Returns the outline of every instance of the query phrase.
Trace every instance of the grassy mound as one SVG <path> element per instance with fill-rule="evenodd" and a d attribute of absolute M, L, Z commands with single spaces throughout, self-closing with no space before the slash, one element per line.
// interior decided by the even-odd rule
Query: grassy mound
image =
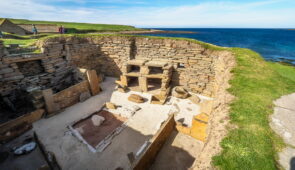
<path fill-rule="evenodd" d="M 109 31 L 113 32 L 120 31 L 129 31 L 142 30 L 131 26 L 125 25 L 121 25 L 101 24 L 96 24 L 84 23 L 68 22 L 48 21 L 36 21 L 21 19 L 8 19 L 11 20 L 13 23 L 18 24 L 46 24 L 63 25 L 66 29 L 67 27 L 68 32 L 72 33 L 76 33 L 95 32 L 102 32 Z"/>
<path fill-rule="evenodd" d="M 295 67 L 283 65 L 278 63 L 272 63 L 264 61 L 260 55 L 248 49 L 232 48 L 237 60 L 237 67 L 233 70 L 234 76 L 230 83 L 232 87 L 228 90 L 236 97 L 235 101 L 231 104 L 231 109 L 230 113 L 231 123 L 238 126 L 238 128 L 231 130 L 226 138 L 221 143 L 223 150 L 221 154 L 213 158 L 215 165 L 222 169 L 252 169 L 260 170 L 265 169 L 269 170 L 278 168 L 276 161 L 276 154 L 284 145 L 283 141 L 272 131 L 269 125 L 269 115 L 273 113 L 273 101 L 283 95 L 295 92 Z"/>

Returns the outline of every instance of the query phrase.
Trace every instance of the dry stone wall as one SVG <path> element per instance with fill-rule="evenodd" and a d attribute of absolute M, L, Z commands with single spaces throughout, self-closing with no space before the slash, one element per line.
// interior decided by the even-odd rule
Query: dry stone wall
<path fill-rule="evenodd" d="M 65 46 L 66 56 L 78 67 L 89 69 L 94 69 L 98 72 L 106 75 L 119 77 L 122 73 L 123 66 L 128 60 L 137 59 L 141 59 L 157 61 L 163 61 L 171 63 L 173 67 L 172 84 L 184 86 L 193 92 L 200 93 L 209 96 L 213 96 L 215 89 L 216 91 L 215 80 L 216 74 L 215 67 L 220 54 L 205 48 L 201 45 L 197 43 L 185 40 L 138 37 L 126 36 L 93 36 L 85 38 L 71 36 L 73 37 L 58 37 L 46 40 L 46 42 L 41 43 L 40 47 L 47 49 L 51 49 L 47 44 L 54 43 L 59 43 Z"/>
<path fill-rule="evenodd" d="M 1 42 L 0 47 L 0 92 L 1 96 L 8 95 L 12 91 L 17 89 L 28 90 L 37 88 L 40 89 L 52 88 L 53 90 L 58 91 L 62 90 L 70 85 L 74 84 L 79 80 L 75 75 L 75 68 L 67 59 L 64 55 L 63 46 L 60 44 L 56 45 L 54 44 L 48 46 L 52 49 L 44 53 L 36 54 L 33 53 L 29 54 L 4 54 L 5 48 Z"/>

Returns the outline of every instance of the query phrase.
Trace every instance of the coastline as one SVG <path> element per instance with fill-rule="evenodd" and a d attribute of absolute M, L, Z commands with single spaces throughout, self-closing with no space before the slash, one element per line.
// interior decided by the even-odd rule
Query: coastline
<path fill-rule="evenodd" d="M 88 33 L 91 34 L 196 34 L 199 32 L 187 31 L 172 31 L 160 30 L 150 29 L 152 30 L 148 30 L 132 31 L 127 31 L 111 32 L 100 32 Z"/>

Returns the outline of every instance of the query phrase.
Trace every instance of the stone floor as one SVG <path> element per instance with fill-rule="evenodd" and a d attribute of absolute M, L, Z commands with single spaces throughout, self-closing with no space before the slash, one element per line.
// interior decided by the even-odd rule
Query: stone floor
<path fill-rule="evenodd" d="M 47 151 L 52 151 L 55 155 L 58 163 L 62 169 L 70 169 L 74 170 L 87 169 L 114 169 L 118 168 L 129 169 L 130 165 L 127 154 L 131 152 L 136 153 L 144 143 L 144 142 L 148 140 L 157 132 L 164 121 L 168 119 L 172 105 L 158 105 L 150 104 L 151 96 L 150 94 L 131 91 L 127 93 L 122 93 L 115 90 L 115 79 L 107 77 L 105 81 L 101 84 L 103 91 L 97 95 L 92 97 L 84 102 L 76 104 L 66 109 L 62 112 L 52 117 L 35 122 L 33 126 L 41 142 L 45 147 Z M 95 153 L 89 150 L 86 145 L 70 133 L 68 126 L 81 119 L 84 118 L 97 111 L 102 107 L 104 103 L 110 101 L 123 107 L 135 105 L 141 107 L 141 110 L 137 111 L 134 116 L 128 119 L 126 123 L 127 126 L 116 136 L 112 139 L 111 143 L 104 151 Z M 138 104 L 128 101 L 127 99 L 130 94 L 139 94 L 148 100 L 144 103 Z M 117 110 L 109 110 L 115 114 Z"/>
<path fill-rule="evenodd" d="M 190 168 L 200 153 L 202 148 L 203 148 L 204 143 L 193 138 L 187 135 L 174 131 L 168 139 L 161 150 L 157 156 L 155 161 L 150 169 L 153 170 L 185 170 Z"/>
<path fill-rule="evenodd" d="M 0 152 L 6 151 L 10 153 L 8 157 L 4 162 L 0 163 L 0 169 L 3 170 L 36 170 L 40 168 L 42 166 L 46 166 L 48 165 L 45 159 L 45 158 L 41 152 L 40 148 L 38 147 L 31 152 L 30 153 L 18 156 L 15 155 L 11 152 L 12 148 L 21 146 L 25 140 L 29 138 L 33 138 L 33 132 L 34 131 L 30 130 L 25 133 L 9 142 L 4 145 L 0 145 Z"/>
<path fill-rule="evenodd" d="M 275 106 L 274 110 L 274 114 L 271 117 L 271 122 L 270 124 L 273 130 L 282 137 L 285 142 L 288 146 L 282 150 L 279 154 L 279 162 L 282 166 L 283 168 L 287 170 L 292 169 L 290 170 L 295 170 L 295 93 L 292 94 L 283 96 L 274 102 Z"/>

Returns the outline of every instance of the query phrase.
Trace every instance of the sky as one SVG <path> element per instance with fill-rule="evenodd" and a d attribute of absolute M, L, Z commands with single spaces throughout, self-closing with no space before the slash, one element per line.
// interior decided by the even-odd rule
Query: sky
<path fill-rule="evenodd" d="M 12 18 L 38 20 L 79 22 L 92 23 L 115 24 L 131 25 L 143 28 L 295 28 L 295 0 L 182 0 L 99 0 L 0 0 L 0 17 L 5 18 Z"/>

